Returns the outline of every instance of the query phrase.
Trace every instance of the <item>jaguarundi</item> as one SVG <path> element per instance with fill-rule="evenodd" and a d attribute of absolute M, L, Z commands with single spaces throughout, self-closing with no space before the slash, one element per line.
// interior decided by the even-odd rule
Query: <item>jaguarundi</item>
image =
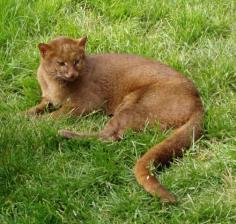
<path fill-rule="evenodd" d="M 150 149 L 136 162 L 135 169 L 135 176 L 139 184 L 142 185 L 147 192 L 154 196 L 159 196 L 162 201 L 174 203 L 177 198 L 163 186 L 156 177 L 150 174 L 149 169 L 150 164 L 159 165 L 165 165 L 174 157 L 181 156 L 186 148 L 190 147 L 192 141 L 196 141 L 200 137 L 203 124 L 203 118 L 204 114 L 203 107 L 199 94 L 192 81 L 173 69 L 157 61 L 137 56 L 125 54 L 108 54 L 86 55 L 85 48 L 87 38 L 73 39 L 65 37 L 59 37 L 46 44 L 41 42 L 38 46 L 40 51 L 41 59 L 37 74 L 42 93 L 42 98 L 40 103 L 26 112 L 30 115 L 38 115 L 44 113 L 50 104 L 58 109 L 51 113 L 51 117 L 59 117 L 62 115 L 73 115 L 78 116 L 90 113 L 95 110 L 101 109 L 108 115 L 112 115 L 112 117 L 101 131 L 97 133 L 81 133 L 69 131 L 59 131 L 59 134 L 67 138 L 95 136 L 103 140 L 120 140 L 127 129 L 140 130 L 147 124 L 154 125 L 159 125 L 162 130 L 173 128 L 174 130 L 170 136 Z"/>

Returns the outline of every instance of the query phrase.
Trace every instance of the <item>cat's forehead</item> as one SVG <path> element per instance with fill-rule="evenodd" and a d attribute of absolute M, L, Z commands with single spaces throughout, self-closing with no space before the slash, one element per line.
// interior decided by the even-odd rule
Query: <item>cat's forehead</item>
<path fill-rule="evenodd" d="M 67 44 L 63 44 L 56 46 L 55 51 L 57 52 L 55 52 L 56 54 L 55 55 L 60 58 L 69 60 L 72 59 L 76 58 L 78 56 L 79 52 L 79 51 L 78 47 L 74 44 L 70 44 L 66 43 Z"/>
<path fill-rule="evenodd" d="M 54 48 L 54 50 L 61 52 L 59 53 L 66 53 L 70 52 L 70 53 L 74 52 L 78 50 L 78 42 L 75 40 L 67 38 L 61 37 L 55 39 L 48 43 Z"/>
<path fill-rule="evenodd" d="M 55 39 L 54 39 L 48 43 L 51 47 L 51 52 L 50 57 L 58 58 L 59 59 L 69 61 L 75 60 L 81 53 L 81 49 L 80 49 L 78 40 L 73 39 L 64 37 L 59 37 Z"/>
<path fill-rule="evenodd" d="M 78 46 L 75 44 L 67 43 L 63 43 L 65 44 L 62 44 L 58 46 L 58 50 L 60 54 L 68 54 L 73 55 L 77 53 L 78 53 Z"/>
<path fill-rule="evenodd" d="M 58 37 L 50 41 L 49 44 L 54 45 L 72 45 L 77 44 L 77 41 L 74 39 L 61 36 L 62 37 Z"/>

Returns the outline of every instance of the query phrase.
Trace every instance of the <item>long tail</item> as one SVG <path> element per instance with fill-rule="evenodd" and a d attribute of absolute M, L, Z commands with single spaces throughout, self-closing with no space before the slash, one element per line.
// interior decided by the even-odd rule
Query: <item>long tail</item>
<path fill-rule="evenodd" d="M 145 190 L 154 196 L 159 196 L 162 201 L 165 202 L 175 203 L 176 199 L 174 195 L 168 191 L 165 187 L 161 185 L 158 179 L 149 173 L 149 166 L 152 161 L 156 165 L 161 164 L 163 165 L 168 163 L 173 157 L 181 156 L 183 154 L 183 150 L 191 145 L 192 141 L 196 140 L 200 137 L 203 121 L 203 112 L 202 107 L 192 114 L 190 118 L 185 124 L 174 131 L 171 136 L 167 138 L 162 142 L 158 144 L 153 147 L 140 158 L 137 162 L 135 168 L 135 175 L 137 180 L 139 184 L 143 186 Z"/>

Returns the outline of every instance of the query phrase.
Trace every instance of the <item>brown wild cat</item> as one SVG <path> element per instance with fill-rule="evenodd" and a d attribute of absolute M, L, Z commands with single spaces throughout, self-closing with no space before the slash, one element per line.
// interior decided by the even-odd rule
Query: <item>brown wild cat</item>
<path fill-rule="evenodd" d="M 149 173 L 149 167 L 150 163 L 163 165 L 168 163 L 175 156 L 181 156 L 184 149 L 190 146 L 192 142 L 200 137 L 203 121 L 203 106 L 198 92 L 191 81 L 178 72 L 167 66 L 156 61 L 137 56 L 133 56 L 124 54 L 104 54 L 87 56 L 85 52 L 86 36 L 78 40 L 64 37 L 60 37 L 51 41 L 47 44 L 42 43 L 38 45 L 41 56 L 41 61 L 38 71 L 38 80 L 40 84 L 42 92 L 42 99 L 40 103 L 27 111 L 27 114 L 34 115 L 42 114 L 50 104 L 61 108 L 51 113 L 51 117 L 58 117 L 64 114 L 77 115 L 86 114 L 98 109 L 103 109 L 107 115 L 114 115 L 101 132 L 97 133 L 86 134 L 67 131 L 59 131 L 60 135 L 68 138 L 73 137 L 77 137 L 96 136 L 101 139 L 106 140 L 116 140 L 121 139 L 125 131 L 130 128 L 137 130 L 142 129 L 146 123 L 153 124 L 159 123 L 160 127 L 164 130 L 171 127 L 175 129 L 171 135 L 162 142 L 154 146 L 143 155 L 137 162 L 135 168 L 135 175 L 139 184 L 143 186 L 145 190 L 154 196 L 159 196 L 162 201 L 171 202 L 176 202 L 175 196 L 162 186 L 156 177 Z"/>

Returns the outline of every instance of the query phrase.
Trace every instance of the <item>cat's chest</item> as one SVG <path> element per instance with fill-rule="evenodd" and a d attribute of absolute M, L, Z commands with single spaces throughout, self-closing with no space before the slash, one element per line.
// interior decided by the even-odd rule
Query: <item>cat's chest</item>
<path fill-rule="evenodd" d="M 56 83 L 49 80 L 45 81 L 47 82 L 45 88 L 44 86 L 43 93 L 43 97 L 44 97 L 48 98 L 51 103 L 56 106 L 62 105 L 65 100 L 70 97 L 70 92 L 60 83 Z"/>
<path fill-rule="evenodd" d="M 48 91 L 48 95 L 51 102 L 55 105 L 61 105 L 67 96 L 69 94 L 64 90 L 63 89 L 63 88 L 53 86 L 49 86 Z"/>

